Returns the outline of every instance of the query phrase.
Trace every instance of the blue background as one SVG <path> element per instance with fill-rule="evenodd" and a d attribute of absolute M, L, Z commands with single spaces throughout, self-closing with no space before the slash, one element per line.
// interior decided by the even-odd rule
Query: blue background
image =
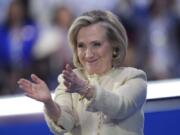
<path fill-rule="evenodd" d="M 44 118 L 42 114 L 38 115 L 40 116 L 19 116 L 8 118 L 9 119 L 4 118 L 0 123 L 0 135 L 52 135 L 49 130 L 44 120 Z M 180 110 L 173 110 L 171 111 L 163 111 L 159 112 L 145 113 L 145 127 L 144 134 L 147 135 L 180 135 Z"/>

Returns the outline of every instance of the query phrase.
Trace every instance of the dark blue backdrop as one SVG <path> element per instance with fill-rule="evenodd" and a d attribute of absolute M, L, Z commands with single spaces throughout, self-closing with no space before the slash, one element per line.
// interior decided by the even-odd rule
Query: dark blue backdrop
<path fill-rule="evenodd" d="M 0 126 L 0 135 L 52 135 L 49 130 L 46 124 L 42 115 L 41 113 L 39 116 L 31 116 L 27 118 L 26 116 L 13 117 L 6 119 L 8 118 L 1 119 Z M 145 135 L 180 135 L 180 110 L 174 110 L 172 111 L 166 111 L 149 113 L 145 113 L 145 132 L 144 130 Z"/>

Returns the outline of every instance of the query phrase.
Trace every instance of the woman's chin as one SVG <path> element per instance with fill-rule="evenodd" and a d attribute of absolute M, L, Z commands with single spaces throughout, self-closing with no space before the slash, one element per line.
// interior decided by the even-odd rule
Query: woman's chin
<path fill-rule="evenodd" d="M 85 70 L 89 73 L 88 74 L 92 75 L 93 74 L 97 74 L 98 73 L 97 69 L 88 68 Z"/>

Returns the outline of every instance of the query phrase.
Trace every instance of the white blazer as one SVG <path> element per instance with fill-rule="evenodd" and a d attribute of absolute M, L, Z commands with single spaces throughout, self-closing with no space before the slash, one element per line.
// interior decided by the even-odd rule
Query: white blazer
<path fill-rule="evenodd" d="M 90 84 L 95 86 L 96 92 L 96 96 L 89 101 L 86 98 L 79 102 L 80 95 L 76 93 L 71 94 L 64 91 L 65 86 L 63 85 L 63 81 L 62 74 L 58 78 L 59 84 L 55 91 L 55 96 L 54 101 L 60 105 L 62 109 L 62 114 L 56 123 L 45 113 L 45 118 L 50 129 L 54 134 L 59 135 L 63 133 L 66 135 L 143 135 L 144 123 L 144 115 L 142 107 L 145 102 L 146 98 L 147 88 L 147 82 L 146 75 L 143 71 L 134 68 L 126 67 L 119 68 L 113 68 L 108 72 L 100 76 L 96 75 L 87 75 L 81 70 L 76 69 L 74 70 L 80 78 L 89 80 Z"/>

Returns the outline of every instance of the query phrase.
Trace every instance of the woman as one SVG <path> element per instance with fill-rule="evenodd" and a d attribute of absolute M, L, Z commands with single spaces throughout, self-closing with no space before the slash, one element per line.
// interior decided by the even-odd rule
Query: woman
<path fill-rule="evenodd" d="M 32 50 L 36 42 L 38 35 L 38 29 L 34 19 L 31 16 L 28 10 L 29 9 L 29 5 L 28 1 L 20 0 L 11 0 L 10 4 L 7 10 L 7 16 L 5 16 L 5 19 L 1 25 L 0 23 L 0 68 L 2 84 L 3 84 L 1 89 L 0 94 L 5 95 L 9 95 L 16 94 L 22 92 L 21 90 L 17 89 L 16 84 L 20 76 L 24 76 L 24 77 L 28 75 L 32 72 L 33 59 Z"/>
<path fill-rule="evenodd" d="M 146 76 L 144 72 L 135 68 L 125 67 L 120 67 L 126 55 L 127 42 L 127 38 L 125 30 L 121 23 L 118 20 L 111 12 L 97 10 L 84 13 L 76 19 L 70 27 L 68 36 L 70 45 L 72 46 L 74 53 L 74 65 L 77 67 L 73 71 L 69 65 L 66 66 L 62 73 L 58 78 L 59 84 L 55 91 L 55 97 L 53 101 L 46 83 L 33 74 L 32 77 L 33 82 L 23 79 L 18 80 L 19 86 L 25 91 L 27 96 L 37 100 L 43 102 L 45 106 L 45 118 L 49 127 L 54 134 L 59 134 L 64 133 L 68 135 L 119 135 L 117 134 L 126 135 L 143 135 L 143 126 L 144 120 L 142 107 L 146 98 L 146 89 L 147 87 Z"/>

